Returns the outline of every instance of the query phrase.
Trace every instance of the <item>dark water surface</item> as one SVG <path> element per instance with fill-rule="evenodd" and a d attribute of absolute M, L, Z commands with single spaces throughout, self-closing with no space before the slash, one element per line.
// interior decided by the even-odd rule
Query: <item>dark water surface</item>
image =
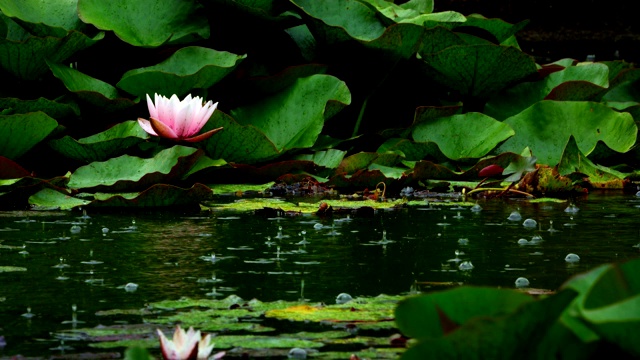
<path fill-rule="evenodd" d="M 245 299 L 256 298 L 263 301 L 308 299 L 312 302 L 334 303 L 337 295 L 345 291 L 353 296 L 408 293 L 416 282 L 461 282 L 467 284 L 513 287 L 517 277 L 526 277 L 534 288 L 555 289 L 571 276 L 605 262 L 618 261 L 638 256 L 640 237 L 640 198 L 632 195 L 592 195 L 575 203 L 580 211 L 566 212 L 569 203 L 479 202 L 483 209 L 479 212 L 440 206 L 377 212 L 373 218 L 347 218 L 339 215 L 327 220 L 310 215 L 290 218 L 268 219 L 245 213 L 184 214 L 163 212 L 112 214 L 88 213 L 89 219 L 72 212 L 27 213 L 0 212 L 0 266 L 16 266 L 28 269 L 20 272 L 0 272 L 0 336 L 5 336 L 6 346 L 0 345 L 0 357 L 50 355 L 59 343 L 50 333 L 72 327 L 62 321 L 71 320 L 71 306 L 76 304 L 81 328 L 112 324 L 118 319 L 95 316 L 96 311 L 115 309 L 140 309 L 150 302 L 183 297 L 200 298 L 223 298 L 233 293 Z M 518 245 L 519 238 L 530 239 L 539 234 L 543 241 L 533 245 Z M 470 261 L 474 267 L 471 271 L 458 271 L 459 261 Z M 540 224 L 532 230 L 521 225 L 528 217 Z M 517 209 L 523 217 L 521 221 L 508 221 L 508 215 Z M 579 263 L 566 263 L 565 256 L 570 253 L 579 254 Z M 137 291 L 127 291 L 123 286 L 129 283 L 138 284 Z M 35 317 L 24 318 L 28 306 Z M 303 230 L 308 244 L 300 245 Z M 551 220 L 556 231 L 549 231 Z"/>

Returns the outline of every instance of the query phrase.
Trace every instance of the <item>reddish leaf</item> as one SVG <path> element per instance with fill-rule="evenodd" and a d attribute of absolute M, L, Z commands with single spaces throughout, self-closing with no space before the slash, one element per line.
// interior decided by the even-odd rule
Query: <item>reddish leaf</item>
<path fill-rule="evenodd" d="M 2 156 L 0 156 L 0 179 L 15 179 L 25 177 L 30 175 L 30 173 L 12 160 Z"/>

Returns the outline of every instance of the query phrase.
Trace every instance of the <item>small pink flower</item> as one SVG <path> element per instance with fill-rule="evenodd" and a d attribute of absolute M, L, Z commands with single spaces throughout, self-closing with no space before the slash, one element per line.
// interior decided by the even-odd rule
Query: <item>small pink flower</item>
<path fill-rule="evenodd" d="M 208 359 L 215 345 L 211 341 L 211 336 L 209 333 L 202 339 L 200 331 L 195 331 L 191 326 L 187 332 L 178 325 L 173 336 L 173 340 L 169 340 L 158 328 L 157 332 L 160 337 L 162 355 L 165 360 L 195 360 Z M 220 352 L 212 356 L 213 359 L 221 359 L 225 354 L 225 352 Z"/>
<path fill-rule="evenodd" d="M 205 140 L 223 128 L 217 128 L 202 134 L 196 135 L 206 123 L 216 109 L 218 103 L 213 104 L 211 100 L 203 105 L 203 99 L 197 96 L 192 98 L 191 95 L 187 95 L 181 102 L 175 94 L 169 99 L 164 96 L 155 94 L 155 102 L 147 95 L 147 102 L 150 115 L 150 121 L 139 117 L 138 121 L 143 130 L 151 135 L 176 140 L 182 140 L 190 142 L 196 142 Z"/>

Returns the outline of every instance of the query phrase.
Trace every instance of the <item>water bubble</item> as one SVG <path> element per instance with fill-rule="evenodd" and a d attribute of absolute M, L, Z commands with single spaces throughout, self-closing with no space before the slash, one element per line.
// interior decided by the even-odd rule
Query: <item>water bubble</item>
<path fill-rule="evenodd" d="M 73 225 L 70 230 L 71 233 L 76 234 L 80 232 L 81 231 L 81 227 L 77 225 Z"/>
<path fill-rule="evenodd" d="M 522 217 L 518 211 L 514 211 L 512 212 L 511 212 L 508 218 L 508 220 L 513 221 L 519 221 L 523 218 Z"/>
<path fill-rule="evenodd" d="M 469 243 L 469 239 L 465 238 L 462 238 L 458 239 L 458 244 L 461 245 L 468 245 Z"/>
<path fill-rule="evenodd" d="M 534 228 L 538 225 L 537 224 L 536 220 L 528 218 L 523 222 L 523 226 L 529 228 Z"/>
<path fill-rule="evenodd" d="M 27 312 L 22 314 L 21 316 L 26 318 L 29 319 L 35 316 L 36 315 L 31 312 L 31 307 L 27 307 Z"/>
<path fill-rule="evenodd" d="M 462 216 L 460 211 L 457 211 L 457 215 L 453 216 L 453 218 L 459 219 L 463 219 L 464 217 Z"/>
<path fill-rule="evenodd" d="M 336 298 L 336 304 L 343 304 L 353 300 L 352 296 L 347 293 L 340 293 Z"/>
<path fill-rule="evenodd" d="M 636 197 L 640 197 L 640 191 L 638 191 L 635 195 Z"/>
<path fill-rule="evenodd" d="M 530 242 L 526 239 L 523 238 L 519 239 L 517 243 L 520 245 L 528 245 L 529 243 Z"/>
<path fill-rule="evenodd" d="M 132 283 L 130 282 L 125 285 L 124 288 L 126 292 L 135 292 L 137 290 L 138 286 L 138 284 Z"/>
<path fill-rule="evenodd" d="M 482 207 L 478 204 L 476 204 L 472 206 L 470 210 L 473 212 L 478 212 L 482 211 Z"/>
<path fill-rule="evenodd" d="M 574 214 L 578 213 L 580 209 L 574 204 L 570 204 L 564 211 L 564 212 L 572 214 Z"/>
<path fill-rule="evenodd" d="M 102 232 L 103 234 L 107 234 L 109 231 L 109 229 L 105 227 L 103 229 L 102 227 Z"/>
<path fill-rule="evenodd" d="M 323 227 L 323 225 L 319 223 L 315 223 L 313 227 L 315 228 L 313 229 L 322 229 Z"/>
<path fill-rule="evenodd" d="M 531 244 L 535 244 L 539 243 L 543 241 L 543 238 L 539 235 L 534 235 L 531 240 L 530 242 Z"/>
<path fill-rule="evenodd" d="M 307 351 L 301 348 L 293 348 L 289 351 L 288 356 L 288 358 L 291 359 L 306 359 L 307 357 Z"/>
<path fill-rule="evenodd" d="M 530 283 L 528 279 L 523 277 L 520 277 L 515 280 L 515 285 L 518 289 L 519 288 L 529 287 Z"/>
<path fill-rule="evenodd" d="M 464 261 L 458 266 L 459 270 L 464 271 L 468 271 L 473 269 L 474 267 L 471 261 Z"/>
<path fill-rule="evenodd" d="M 565 257 L 565 261 L 569 263 L 576 263 L 580 261 L 580 257 L 576 254 L 572 253 L 570 253 Z"/>

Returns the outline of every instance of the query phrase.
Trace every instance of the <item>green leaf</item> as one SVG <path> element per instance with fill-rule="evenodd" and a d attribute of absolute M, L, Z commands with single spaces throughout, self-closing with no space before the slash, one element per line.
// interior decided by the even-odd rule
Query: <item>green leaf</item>
<path fill-rule="evenodd" d="M 438 337 L 445 335 L 441 321 L 443 314 L 454 324 L 460 325 L 476 317 L 493 317 L 512 313 L 523 304 L 534 301 L 529 295 L 513 290 L 498 289 L 485 287 L 472 287 L 468 286 L 407 298 L 399 303 L 395 311 L 396 323 L 399 329 L 406 335 L 413 338 L 424 339 Z"/>
<path fill-rule="evenodd" d="M 136 69 L 126 72 L 116 86 L 132 94 L 142 98 L 147 94 L 153 95 L 155 93 L 169 97 L 175 94 L 181 98 L 195 88 L 206 89 L 217 83 L 234 69 L 247 56 L 200 47 L 193 46 L 181 48 L 166 60 L 156 65 L 144 68 Z"/>
<path fill-rule="evenodd" d="M 70 31 L 64 37 L 58 38 L 49 36 L 47 37 L 41 37 L 29 36 L 24 39 L 18 39 L 14 40 L 10 39 L 0 38 L 0 65 L 10 73 L 19 78 L 26 80 L 35 80 L 45 73 L 49 71 L 46 61 L 53 62 L 61 62 L 69 58 L 71 55 L 92 45 L 104 37 L 104 33 L 100 33 L 91 39 L 78 31 Z"/>
<path fill-rule="evenodd" d="M 299 79 L 291 86 L 282 91 L 251 105 L 235 109 L 231 113 L 238 123 L 246 126 L 251 125 L 261 130 L 273 143 L 279 153 L 296 148 L 308 148 L 313 146 L 324 125 L 325 120 L 329 114 L 334 114 L 337 110 L 351 103 L 351 97 L 349 91 L 344 82 L 334 77 L 326 75 L 314 75 L 306 78 Z"/>
<path fill-rule="evenodd" d="M 48 26 L 61 28 L 65 30 L 80 30 L 86 25 L 79 20 L 77 13 L 77 0 L 23 0 L 19 1 L 5 0 L 0 0 L 0 9 L 5 15 L 13 18 L 17 18 L 25 22 L 35 24 L 44 24 Z"/>
<path fill-rule="evenodd" d="M 483 98 L 487 98 L 511 84 L 532 74 L 537 71 L 533 58 L 510 46 L 501 46 L 490 44 L 480 45 L 452 46 L 436 53 L 425 53 L 421 55 L 424 62 L 424 69 L 437 81 L 465 95 Z"/>
<path fill-rule="evenodd" d="M 68 187 L 74 189 L 95 189 L 95 191 L 127 191 L 146 188 L 154 184 L 162 182 L 169 182 L 174 179 L 178 179 L 188 172 L 202 152 L 190 147 L 177 145 L 160 152 L 152 158 L 146 159 L 125 155 L 102 162 L 95 162 L 77 169 L 71 175 Z"/>
<path fill-rule="evenodd" d="M 80 111 L 76 103 L 65 103 L 40 97 L 35 100 L 23 100 L 16 98 L 0 98 L 0 109 L 7 109 L 11 111 L 11 114 L 23 114 L 31 112 L 41 111 L 53 118 L 57 119 L 79 115 Z"/>
<path fill-rule="evenodd" d="M 497 18 L 488 19 L 479 14 L 474 14 L 466 17 L 466 22 L 460 25 L 460 26 L 480 28 L 486 30 L 496 37 L 499 43 L 502 44 L 526 26 L 528 22 L 528 20 L 523 21 L 516 24 L 511 24 Z"/>
<path fill-rule="evenodd" d="M 640 270 L 640 260 L 636 259 L 619 264 L 614 264 L 601 274 L 589 289 L 580 308 L 581 315 L 602 337 L 626 350 L 633 356 L 640 356 L 640 344 L 637 340 L 637 330 L 640 326 L 640 279 L 636 276 Z"/>
<path fill-rule="evenodd" d="M 50 62 L 47 62 L 55 77 L 61 80 L 67 89 L 76 94 L 83 100 L 95 106 L 102 108 L 107 111 L 115 111 L 130 107 L 138 103 L 139 99 L 133 101 L 126 98 L 121 97 L 116 88 L 107 83 L 84 74 L 70 67 L 64 66 Z"/>
<path fill-rule="evenodd" d="M 550 74 L 540 81 L 522 83 L 494 97 L 485 107 L 485 113 L 499 120 L 503 120 L 520 112 L 537 102 L 544 99 L 555 100 L 592 100 L 598 95 L 603 93 L 609 85 L 608 77 L 609 71 L 607 66 L 599 63 L 589 63 L 578 66 L 570 66 L 562 70 Z"/>
<path fill-rule="evenodd" d="M 99 0 L 78 0 L 78 15 L 82 21 L 93 25 L 102 30 L 112 30 L 120 39 L 134 46 L 149 47 L 156 47 L 166 44 L 178 44 L 208 38 L 210 34 L 208 22 L 197 2 L 192 0 L 114 0 L 106 2 Z"/>
<path fill-rule="evenodd" d="M 519 152 L 526 147 L 530 148 L 539 163 L 554 166 L 560 162 L 562 154 L 568 143 L 570 136 L 574 136 L 579 149 L 584 155 L 589 155 L 600 140 L 612 149 L 619 152 L 627 152 L 635 143 L 638 129 L 631 115 L 627 113 L 619 113 L 602 104 L 590 102 L 577 102 L 569 101 L 563 102 L 549 101 L 545 100 L 537 103 L 520 113 L 505 120 L 504 123 L 508 124 L 516 131 L 515 136 L 508 139 L 498 148 L 499 152 L 509 151 L 514 152 Z"/>
<path fill-rule="evenodd" d="M 579 173 L 581 178 L 587 175 L 591 184 L 596 187 L 606 187 L 607 183 L 616 182 L 620 182 L 628 175 L 621 172 L 611 169 L 607 167 L 595 164 L 580 151 L 572 135 L 558 165 L 558 172 L 562 175 L 568 175 L 574 173 Z"/>
<path fill-rule="evenodd" d="M 137 144 L 150 137 L 139 125 L 137 121 L 127 121 L 116 125 L 105 131 L 86 138 L 76 140 L 67 135 L 61 139 L 51 140 L 49 144 L 52 148 L 68 158 L 87 163 L 105 160 L 121 153 L 128 148 Z"/>
<path fill-rule="evenodd" d="M 335 149 L 329 149 L 325 151 L 317 151 L 312 154 L 301 154 L 296 156 L 295 159 L 300 160 L 307 160 L 312 161 L 319 166 L 331 169 L 337 168 L 340 164 L 344 157 L 347 152 Z"/>
<path fill-rule="evenodd" d="M 410 140 L 398 138 L 391 138 L 384 142 L 377 150 L 378 153 L 391 152 L 389 151 L 400 152 L 404 155 L 405 160 L 414 161 L 422 160 L 426 158 L 435 158 L 439 160 L 446 161 L 446 157 L 444 156 L 435 142 L 414 142 Z"/>
<path fill-rule="evenodd" d="M 147 189 L 139 193 L 96 193 L 92 202 L 86 206 L 97 207 L 144 207 L 148 208 L 185 206 L 192 205 L 196 205 L 203 201 L 212 199 L 212 190 L 208 187 L 202 184 L 196 183 L 192 187 L 187 189 L 167 184 L 154 184 Z"/>
<path fill-rule="evenodd" d="M 539 349 L 537 346 L 562 312 L 577 294 L 571 290 L 565 290 L 554 295 L 539 301 L 524 302 L 518 309 L 510 308 L 503 316 L 493 314 L 472 318 L 447 336 L 426 339 L 411 347 L 400 357 L 404 360 L 411 359 L 509 359 L 525 356 L 537 359 L 540 353 L 544 353 L 546 349 Z M 444 312 L 447 316 L 454 315 L 459 311 L 466 312 L 465 307 L 475 308 L 476 298 L 467 298 L 467 302 L 462 303 L 450 297 L 458 306 L 453 312 Z M 492 300 L 499 303 L 500 298 Z"/>
<path fill-rule="evenodd" d="M 435 142 L 446 157 L 455 160 L 467 158 L 479 158 L 485 155 L 501 142 L 514 135 L 514 131 L 509 125 L 497 121 L 492 118 L 480 113 L 469 113 L 460 115 L 455 115 L 422 122 L 416 125 L 412 133 L 413 139 L 417 142 Z"/>
<path fill-rule="evenodd" d="M 199 144 L 205 151 L 208 156 L 214 159 L 223 159 L 228 162 L 236 162 L 250 164 L 271 159 L 276 158 L 280 153 L 272 141 L 266 136 L 264 132 L 252 125 L 241 125 L 235 119 L 217 109 L 202 130 L 204 132 L 223 126 L 223 130 Z"/>
<path fill-rule="evenodd" d="M 34 206 L 35 210 L 49 210 L 54 209 L 67 210 L 89 204 L 91 201 L 76 198 L 69 195 L 46 187 L 30 197 L 29 198 L 29 204 Z"/>
<path fill-rule="evenodd" d="M 517 158 L 513 161 L 503 170 L 502 175 L 511 175 L 504 180 L 506 182 L 514 182 L 520 180 L 524 174 L 535 171 L 536 167 L 537 158 L 534 156 L 523 156 Z"/>
<path fill-rule="evenodd" d="M 24 154 L 37 144 L 46 138 L 58 125 L 56 121 L 42 112 L 38 111 L 34 113 L 10 115 L 0 115 L 0 155 L 15 160 Z"/>

